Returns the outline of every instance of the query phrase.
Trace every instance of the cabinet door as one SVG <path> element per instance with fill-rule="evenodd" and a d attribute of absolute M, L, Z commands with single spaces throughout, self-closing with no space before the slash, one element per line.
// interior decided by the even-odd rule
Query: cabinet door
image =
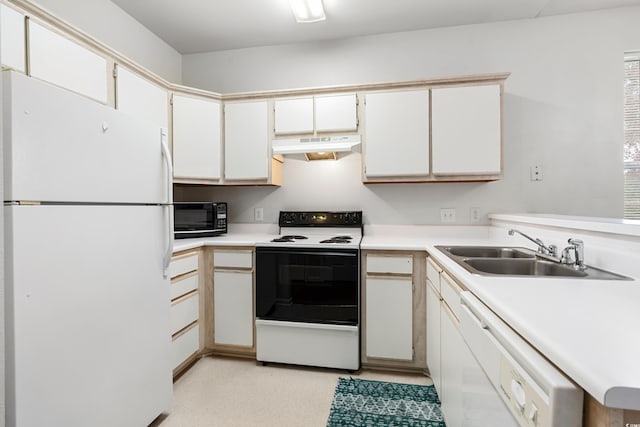
<path fill-rule="evenodd" d="M 501 136 L 501 86 L 497 84 L 491 85 L 455 87 L 432 89 L 432 143 L 433 171 L 435 175 L 493 175 L 501 173 L 501 153 L 502 149 Z"/>
<path fill-rule="evenodd" d="M 442 403 L 441 407 L 447 427 L 458 427 L 462 426 L 463 414 L 462 395 L 463 354 L 466 350 L 466 345 L 459 330 L 459 325 L 453 314 L 443 302 L 441 309 L 441 388 L 440 399 Z"/>
<path fill-rule="evenodd" d="M 232 271 L 214 271 L 214 340 L 217 344 L 253 347 L 253 284 L 252 272 Z"/>
<path fill-rule="evenodd" d="M 391 277 L 387 278 L 377 277 L 366 277 L 366 317 L 365 321 L 366 337 L 366 353 L 367 357 L 407 360 L 413 360 L 413 346 L 412 342 L 413 330 L 412 326 L 413 320 L 413 286 L 411 278 Z"/>
<path fill-rule="evenodd" d="M 427 365 L 434 385 L 438 393 L 442 393 L 441 382 L 441 341 L 440 300 L 430 281 L 427 281 L 426 292 L 426 346 L 426 351 Z"/>
<path fill-rule="evenodd" d="M 347 94 L 343 95 L 321 96 L 315 97 L 315 128 L 317 132 L 342 131 L 352 131 L 357 130 L 357 103 L 355 94 Z"/>
<path fill-rule="evenodd" d="M 205 99 L 174 95 L 173 100 L 173 151 L 174 173 L 175 178 L 218 180 L 221 178 L 221 133 L 220 104 L 215 101 Z"/>
<path fill-rule="evenodd" d="M 225 104 L 225 180 L 264 180 L 269 178 L 269 165 L 271 158 L 269 150 L 268 108 L 267 101 L 256 101 L 258 102 L 235 103 Z"/>
<path fill-rule="evenodd" d="M 135 117 L 150 121 L 165 129 L 168 128 L 168 95 L 166 90 L 125 68 L 118 66 L 117 70 L 116 91 L 116 95 L 117 109 Z"/>
<path fill-rule="evenodd" d="M 25 19 L 24 15 L 7 6 L 0 4 L 0 57 L 2 65 L 24 72 L 25 70 Z"/>
<path fill-rule="evenodd" d="M 108 72 L 106 59 L 81 46 L 57 33 L 31 21 L 29 25 L 29 52 L 31 76 L 44 80 L 87 96 L 103 103 L 107 103 L 107 78 Z"/>
<path fill-rule="evenodd" d="M 366 95 L 365 106 L 364 170 L 367 177 L 420 176 L 425 176 L 429 174 L 429 94 L 427 90 L 398 92 L 372 93 Z"/>
<path fill-rule="evenodd" d="M 275 131 L 276 135 L 280 134 L 313 133 L 314 129 L 314 104 L 312 96 L 307 98 L 283 99 L 275 101 Z"/>

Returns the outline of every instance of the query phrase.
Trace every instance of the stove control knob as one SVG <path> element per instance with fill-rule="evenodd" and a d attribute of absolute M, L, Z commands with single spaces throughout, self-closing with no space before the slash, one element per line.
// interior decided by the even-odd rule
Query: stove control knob
<path fill-rule="evenodd" d="M 308 219 L 308 215 L 305 213 L 300 213 L 298 219 L 300 224 L 304 224 L 306 223 Z"/>
<path fill-rule="evenodd" d="M 283 213 L 282 218 L 283 222 L 285 223 L 289 223 L 293 222 L 294 218 L 294 215 L 291 213 Z"/>

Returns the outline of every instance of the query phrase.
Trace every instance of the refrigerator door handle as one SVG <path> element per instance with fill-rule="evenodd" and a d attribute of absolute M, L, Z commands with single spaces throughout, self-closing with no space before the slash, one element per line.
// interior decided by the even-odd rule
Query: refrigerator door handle
<path fill-rule="evenodd" d="M 167 180 L 166 184 L 167 188 L 167 200 L 164 206 L 167 210 L 167 239 L 168 243 L 163 262 L 163 274 L 165 278 L 169 276 L 169 266 L 173 252 L 174 238 L 173 197 L 173 181 L 172 183 L 173 170 L 171 156 L 168 145 L 168 132 L 166 128 L 161 128 L 161 144 L 163 157 L 166 165 Z"/>

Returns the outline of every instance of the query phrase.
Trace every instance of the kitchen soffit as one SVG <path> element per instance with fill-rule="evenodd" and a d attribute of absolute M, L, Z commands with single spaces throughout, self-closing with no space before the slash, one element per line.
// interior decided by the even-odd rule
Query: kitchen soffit
<path fill-rule="evenodd" d="M 472 0 L 323 0 L 327 19 L 318 23 L 300 25 L 296 23 L 287 0 L 217 0 L 213 1 L 191 0 L 111 0 L 117 5 L 181 53 L 185 54 L 272 45 L 318 41 L 368 35 L 530 18 L 629 6 L 640 6 L 640 0 Z"/>

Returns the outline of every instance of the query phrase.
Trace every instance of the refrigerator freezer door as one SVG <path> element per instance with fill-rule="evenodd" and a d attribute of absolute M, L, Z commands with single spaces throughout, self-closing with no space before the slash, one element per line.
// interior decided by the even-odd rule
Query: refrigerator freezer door
<path fill-rule="evenodd" d="M 169 333 L 170 296 L 168 279 L 163 278 L 162 269 L 164 214 L 168 211 L 159 206 L 5 206 L 6 291 L 7 311 L 6 336 L 7 425 L 26 427 L 58 426 L 73 427 L 144 427 L 161 413 L 169 410 L 172 390 L 171 341 Z"/>
<path fill-rule="evenodd" d="M 163 161 L 161 145 L 161 127 L 133 118 L 121 112 L 79 95 L 13 71 L 3 71 L 4 156 L 4 168 L 5 200 L 20 200 L 65 202 L 158 203 L 166 202 L 166 169 Z"/>

